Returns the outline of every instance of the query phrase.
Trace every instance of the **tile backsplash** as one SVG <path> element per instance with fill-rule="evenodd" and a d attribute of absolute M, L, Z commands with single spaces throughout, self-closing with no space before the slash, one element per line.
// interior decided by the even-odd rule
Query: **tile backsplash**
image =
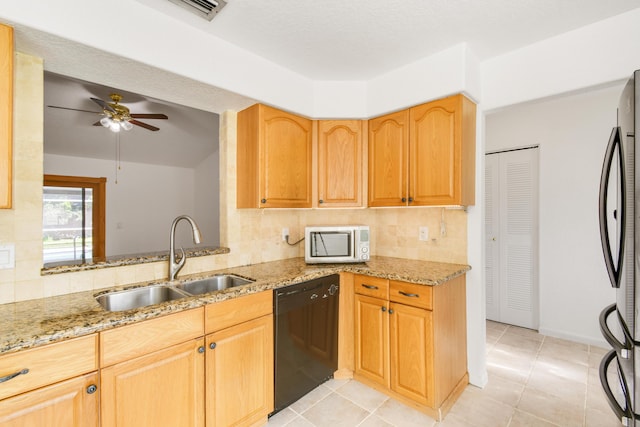
<path fill-rule="evenodd" d="M 446 262 L 467 263 L 467 219 L 464 210 L 440 208 L 411 208 L 270 210 L 250 209 L 236 210 L 235 205 L 236 165 L 235 157 L 236 137 L 236 112 L 228 111 L 221 115 L 220 130 L 220 229 L 221 245 L 230 248 L 230 253 L 190 258 L 181 272 L 181 275 L 299 256 L 303 256 L 303 243 L 293 247 L 281 240 L 281 229 L 288 227 L 292 242 L 302 237 L 304 226 L 314 224 L 368 224 L 371 228 L 371 249 L 373 255 L 400 257 Z M 38 58 L 17 52 L 16 59 L 14 123 L 14 209 L 0 210 L 0 244 L 15 243 L 16 261 L 14 269 L 0 269 L 0 304 L 139 282 L 165 279 L 167 275 L 167 262 L 162 262 L 41 276 L 42 258 L 42 239 L 41 235 L 42 213 L 43 137 L 43 61 Z M 419 226 L 428 226 L 430 238 L 427 242 L 418 240 Z"/>

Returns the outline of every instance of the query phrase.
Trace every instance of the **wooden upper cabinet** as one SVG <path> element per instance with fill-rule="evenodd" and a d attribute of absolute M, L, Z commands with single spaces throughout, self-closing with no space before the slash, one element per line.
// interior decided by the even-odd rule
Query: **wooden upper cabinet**
<path fill-rule="evenodd" d="M 363 120 L 320 120 L 318 124 L 318 133 L 317 191 L 318 207 L 363 207 Z"/>
<path fill-rule="evenodd" d="M 462 95 L 456 95 L 369 120 L 369 207 L 388 206 L 473 205 L 475 201 L 475 104 Z"/>
<path fill-rule="evenodd" d="M 406 204 L 407 198 L 407 179 L 409 128 L 409 110 L 404 110 L 369 120 L 369 150 L 368 154 L 369 158 L 369 206 L 373 207 L 382 206 L 402 206 Z"/>
<path fill-rule="evenodd" d="M 475 104 L 461 94 L 417 106 L 410 109 L 409 146 L 409 167 L 410 173 L 409 196 L 412 200 L 411 205 L 473 205 L 475 201 Z"/>
<path fill-rule="evenodd" d="M 13 30 L 11 27 L 0 24 L 0 208 L 8 209 L 12 207 L 12 141 L 13 137 L 12 133 L 13 119 L 13 75 L 14 47 Z"/>
<path fill-rule="evenodd" d="M 237 154 L 237 208 L 302 208 L 311 207 L 312 159 L 312 121 L 259 103 L 238 113 Z"/>

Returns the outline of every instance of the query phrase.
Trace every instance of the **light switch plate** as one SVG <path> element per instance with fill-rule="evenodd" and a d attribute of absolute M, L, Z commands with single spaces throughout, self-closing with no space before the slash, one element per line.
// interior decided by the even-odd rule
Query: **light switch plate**
<path fill-rule="evenodd" d="M 6 244 L 4 245 L 0 245 L 0 269 L 11 269 L 15 268 L 15 244 Z"/>

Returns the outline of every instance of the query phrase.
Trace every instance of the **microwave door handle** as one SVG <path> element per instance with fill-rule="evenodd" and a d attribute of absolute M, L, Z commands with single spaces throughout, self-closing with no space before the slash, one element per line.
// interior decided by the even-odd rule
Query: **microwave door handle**
<path fill-rule="evenodd" d="M 624 164 L 620 141 L 620 127 L 613 127 L 606 150 L 601 176 L 599 192 L 599 219 L 601 243 L 605 259 L 605 263 L 612 287 L 617 288 L 620 286 L 619 279 L 620 268 L 622 264 L 622 256 L 624 240 L 624 225 L 625 195 L 624 178 L 621 181 L 621 205 L 617 214 L 617 221 L 620 221 L 621 227 L 620 240 L 618 243 L 618 262 L 615 266 L 609 242 L 609 230 L 607 218 L 607 210 L 608 187 L 616 146 L 618 150 L 620 173 L 624 177 Z"/>

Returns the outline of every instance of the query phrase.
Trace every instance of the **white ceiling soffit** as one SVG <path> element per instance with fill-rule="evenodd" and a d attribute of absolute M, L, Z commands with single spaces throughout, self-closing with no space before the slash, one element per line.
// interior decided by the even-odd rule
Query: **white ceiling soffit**
<path fill-rule="evenodd" d="M 333 0 L 313 1 L 291 0 L 229 0 L 225 9 L 209 22 L 175 5 L 169 0 L 136 0 L 148 6 L 314 80 L 366 80 L 446 49 L 460 43 L 467 43 L 476 56 L 481 60 L 578 28 L 639 7 L 638 0 L 482 0 Z"/>

